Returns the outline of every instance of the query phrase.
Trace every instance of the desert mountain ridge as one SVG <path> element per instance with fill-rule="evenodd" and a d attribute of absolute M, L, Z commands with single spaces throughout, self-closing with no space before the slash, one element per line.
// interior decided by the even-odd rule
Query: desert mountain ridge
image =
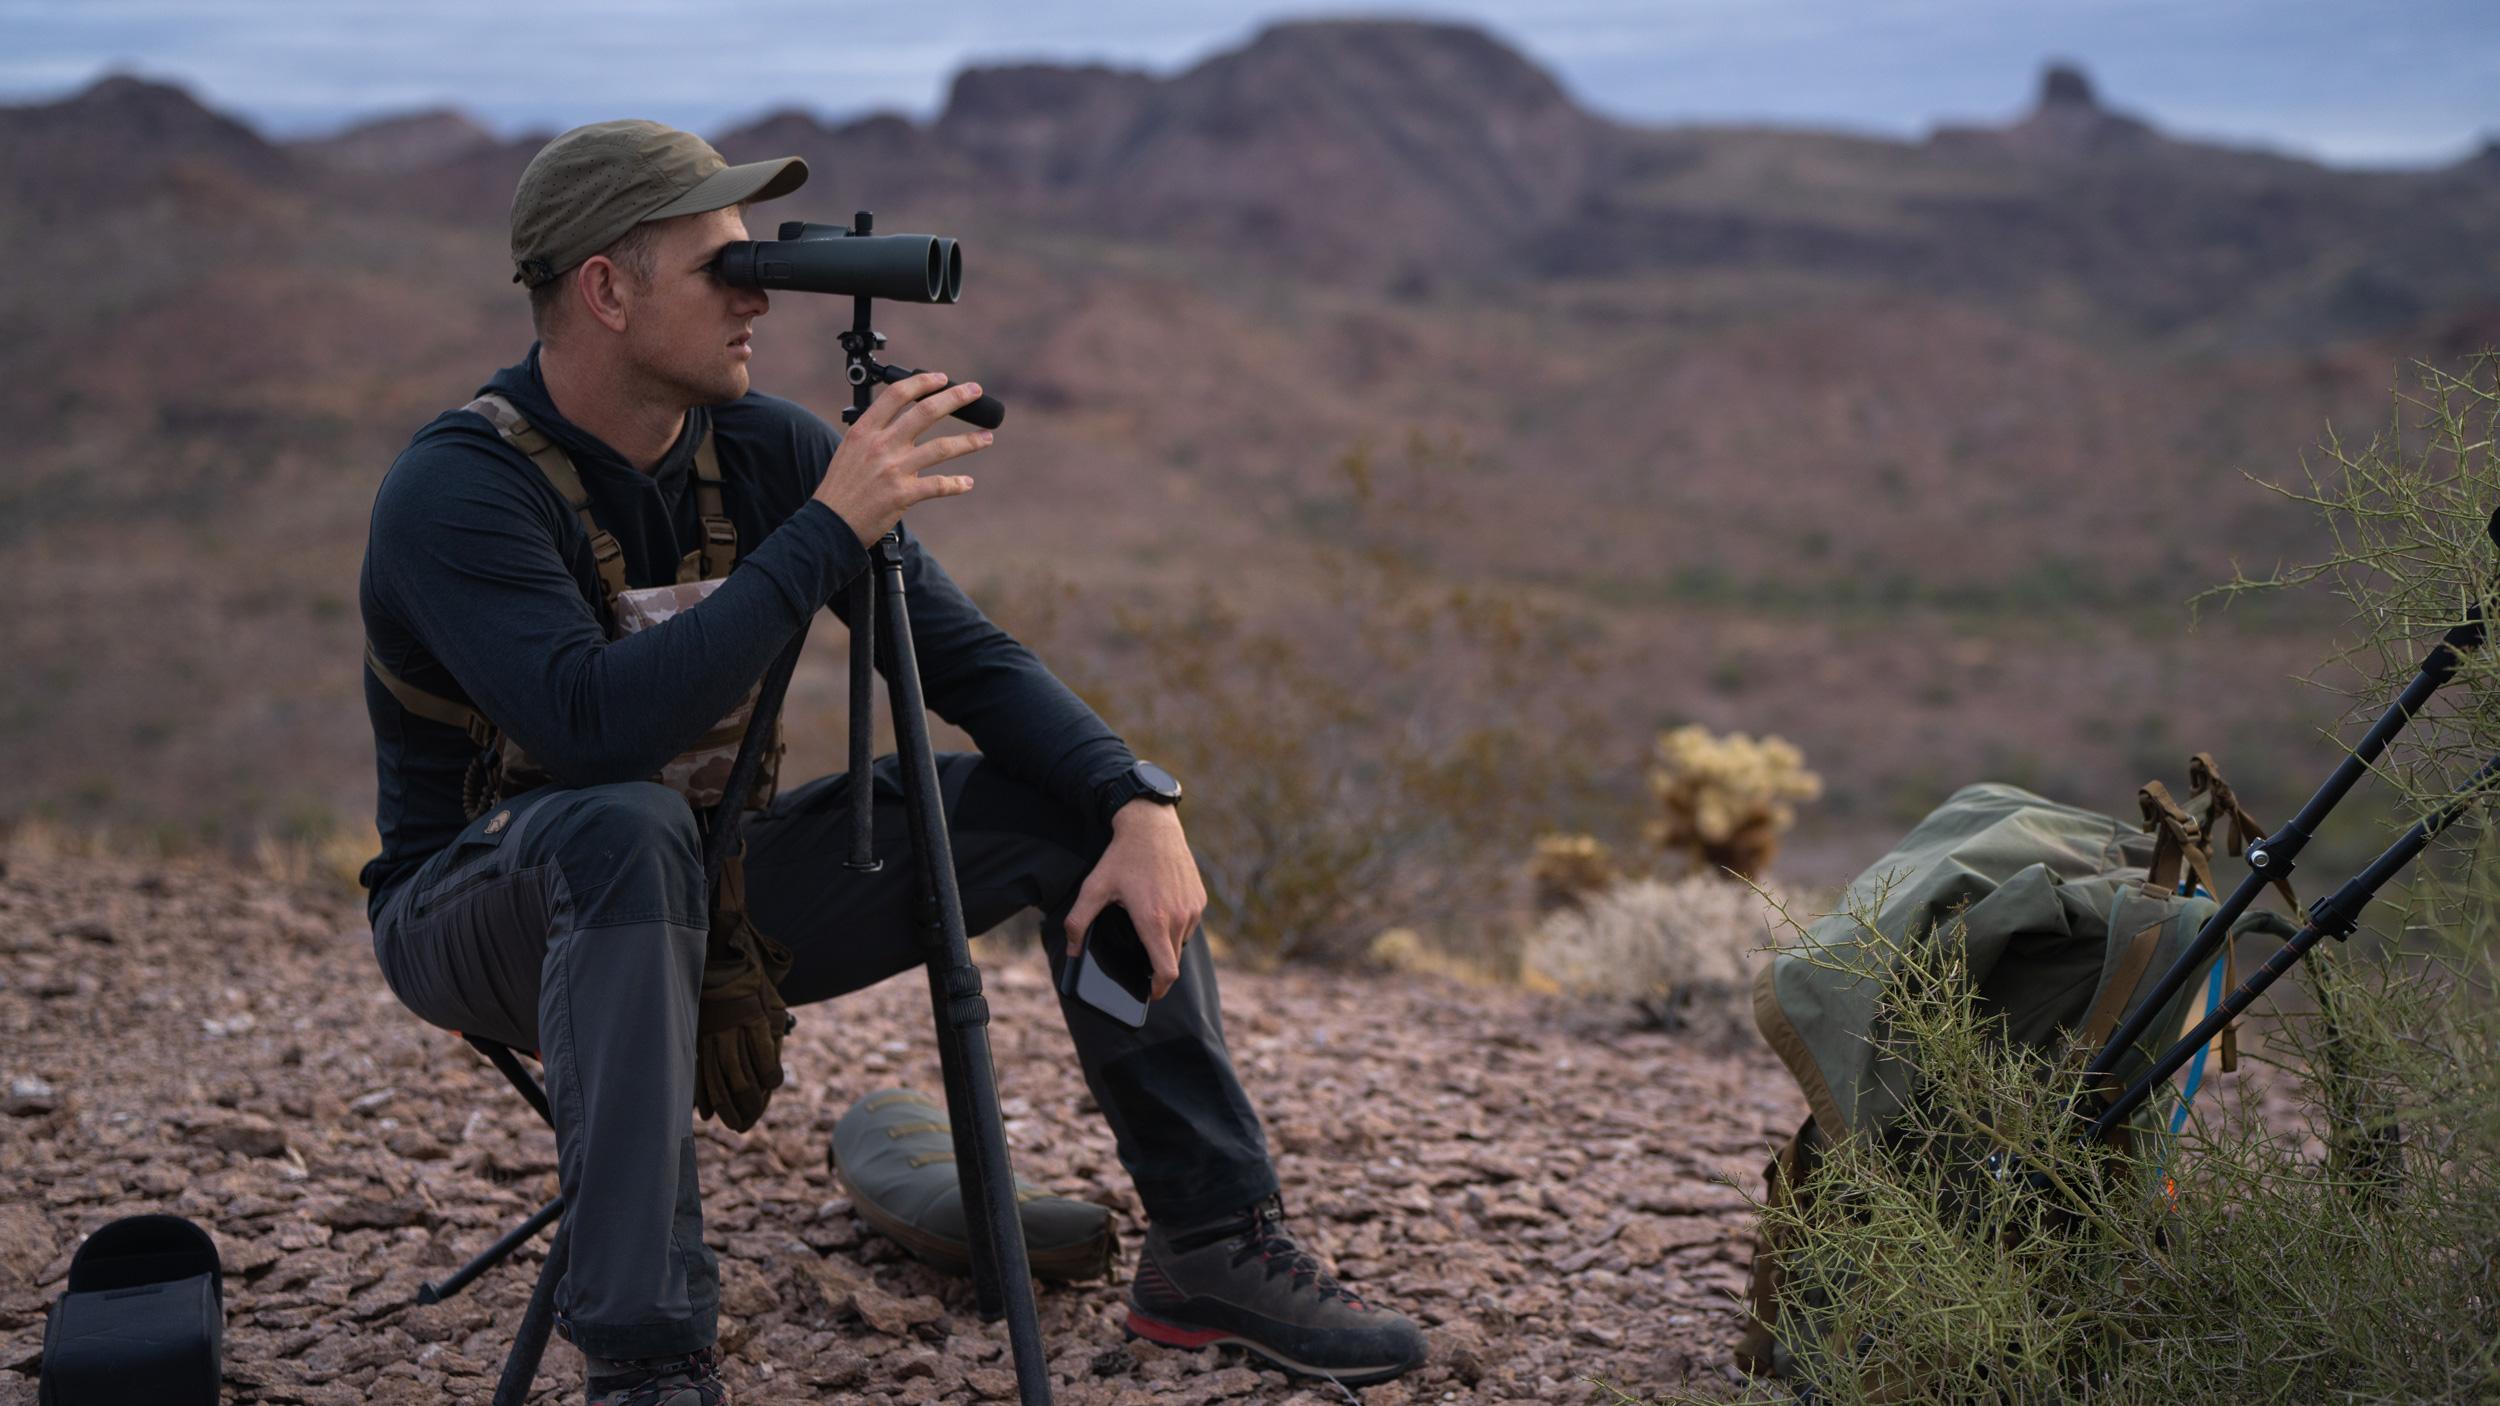
<path fill-rule="evenodd" d="M 1738 128 L 1631 126 L 1583 110 L 1545 70 L 1475 27 L 1409 21 L 1324 20 L 1283 23 L 1169 78 L 1109 67 L 1030 64 L 966 68 L 928 124 L 886 113 L 835 121 L 784 108 L 715 136 L 731 160 L 797 153 L 816 170 L 815 201 L 909 209 L 932 217 L 1212 250 L 1295 276 L 1412 288 L 1635 274 L 1653 268 L 1839 268 L 1954 296 L 2091 299 L 2097 315 L 2157 334 L 2221 314 L 2256 312 L 2266 338 L 2383 329 L 2450 301 L 2474 281 L 2449 266 L 2456 239 L 2500 218 L 2500 180 L 2479 156 L 2434 171 L 2335 169 L 2279 154 L 2180 140 L 2103 103 L 2079 67 L 2050 64 L 2030 112 L 2002 127 L 1943 126 L 1922 142 Z M 169 85 L 115 75 L 58 104 L 0 109 L 0 192 L 58 214 L 135 199 L 166 173 L 208 174 L 446 220 L 499 220 L 520 170 L 548 134 L 503 139 L 449 109 L 380 116 L 324 138 L 272 143 Z M 2092 236 L 2120 204 L 2143 226 L 2130 250 Z M 2421 208 L 2432 193 L 2477 215 L 2464 226 Z M 2358 243 L 2375 256 L 2340 269 Z"/>

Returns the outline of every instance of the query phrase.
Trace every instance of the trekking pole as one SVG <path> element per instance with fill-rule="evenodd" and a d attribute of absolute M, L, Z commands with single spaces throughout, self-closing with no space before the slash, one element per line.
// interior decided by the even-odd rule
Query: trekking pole
<path fill-rule="evenodd" d="M 2345 940 L 2358 928 L 2360 915 L 2381 888 L 2420 854 L 2430 840 L 2461 816 L 2500 776 L 2500 756 L 2494 756 L 2446 805 L 2423 819 L 2335 893 L 2312 904 L 2305 926 L 2135 1081 L 2103 1112 L 2087 1134 L 2087 1140 L 2098 1140 L 2116 1128 L 2164 1082 L 2276 980 L 2286 974 L 2326 937 Z"/>
<path fill-rule="evenodd" d="M 2416 675 L 2311 798 L 2279 832 L 2251 847 L 2245 857 L 2250 871 L 2085 1068 L 2074 1111 L 2088 1117 L 2097 1091 L 2171 1000 L 2228 941 L 2232 926 L 2267 884 L 2290 879 L 2298 857 L 2321 823 L 2377 760 L 2391 740 L 2456 672 L 2462 652 L 2480 647 L 2485 635 L 2483 607 L 2476 601 L 2425 658 Z M 2500 549 L 2500 509 L 2486 523 L 2486 535 Z"/>

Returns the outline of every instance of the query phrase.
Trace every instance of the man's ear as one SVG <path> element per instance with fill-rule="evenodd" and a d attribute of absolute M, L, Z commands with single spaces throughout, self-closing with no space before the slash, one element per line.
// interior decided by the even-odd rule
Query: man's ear
<path fill-rule="evenodd" d="M 576 272 L 576 294 L 588 315 L 611 332 L 623 332 L 627 325 L 632 292 L 630 275 L 604 254 L 591 256 Z"/>

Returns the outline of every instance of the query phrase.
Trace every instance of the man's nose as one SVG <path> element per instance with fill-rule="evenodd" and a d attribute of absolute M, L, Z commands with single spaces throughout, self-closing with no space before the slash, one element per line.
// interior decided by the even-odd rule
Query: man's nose
<path fill-rule="evenodd" d="M 738 316 L 753 317 L 764 315 L 769 309 L 769 294 L 761 288 L 741 288 L 734 289 L 733 308 Z"/>

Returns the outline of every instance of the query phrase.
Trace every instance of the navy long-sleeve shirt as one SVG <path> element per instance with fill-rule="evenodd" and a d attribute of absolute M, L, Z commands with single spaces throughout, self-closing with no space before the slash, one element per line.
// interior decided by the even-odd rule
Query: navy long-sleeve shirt
<path fill-rule="evenodd" d="M 555 412 L 532 350 L 487 384 L 572 457 L 598 523 L 620 542 L 631 586 L 671 584 L 680 557 L 700 542 L 693 450 L 708 427 L 724 480 L 724 509 L 739 534 L 739 566 L 697 607 L 618 641 L 606 637 L 590 541 L 574 512 L 534 465 L 477 414 L 451 410 L 423 427 L 394 463 L 377 494 L 359 592 L 366 637 L 384 665 L 412 686 L 475 707 L 511 735 L 562 785 L 584 786 L 647 778 L 717 724 L 821 604 L 847 611 L 847 586 L 870 562 L 847 523 L 811 497 L 840 438 L 829 424 L 796 404 L 760 394 L 688 413 L 685 431 L 649 474 Z M 917 659 L 930 709 L 968 733 L 986 757 L 1090 816 L 1100 789 L 1134 762 L 1126 744 L 1024 647 L 991 623 L 906 531 L 904 569 Z M 362 873 L 377 914 L 392 887 L 463 829 L 462 782 L 476 749 L 464 730 L 409 715 L 367 669 L 364 693 L 377 744 L 379 856 Z"/>

